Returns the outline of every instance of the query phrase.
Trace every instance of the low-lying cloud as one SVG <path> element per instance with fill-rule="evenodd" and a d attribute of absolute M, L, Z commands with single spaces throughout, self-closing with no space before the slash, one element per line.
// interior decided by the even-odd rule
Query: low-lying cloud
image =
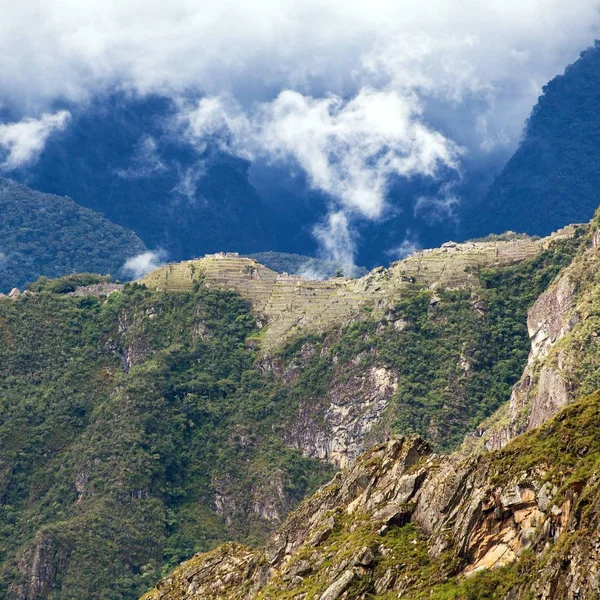
<path fill-rule="evenodd" d="M 462 149 L 422 120 L 422 110 L 416 95 L 391 89 L 379 90 L 368 88 L 348 100 L 337 96 L 313 98 L 288 90 L 281 93 L 273 101 L 257 104 L 247 113 L 230 97 L 205 97 L 197 105 L 181 112 L 179 120 L 189 140 L 203 150 L 208 139 L 215 139 L 221 150 L 249 159 L 260 158 L 267 161 L 293 165 L 305 172 L 309 185 L 326 194 L 330 201 L 330 211 L 326 220 L 315 227 L 314 233 L 321 246 L 324 258 L 341 264 L 352 265 L 355 246 L 350 226 L 354 219 L 380 219 L 385 211 L 388 188 L 394 178 L 420 176 L 435 178 L 441 168 L 458 170 Z"/>
<path fill-rule="evenodd" d="M 199 151 L 208 142 L 236 155 L 281 163 L 304 172 L 310 185 L 331 197 L 330 217 L 314 231 L 323 240 L 326 234 L 352 246 L 351 223 L 360 218 L 376 220 L 385 215 L 387 190 L 396 177 L 439 177 L 440 168 L 459 171 L 463 160 L 503 149 L 507 153 L 517 144 L 524 122 L 543 85 L 577 58 L 579 52 L 592 43 L 600 27 L 599 0 L 488 0 L 438 0 L 434 5 L 420 0 L 257 0 L 251 3 L 174 0 L 170 2 L 79 0 L 24 1 L 5 5 L 0 23 L 0 100 L 27 117 L 19 123 L 0 127 L 0 146 L 4 151 L 4 171 L 34 159 L 50 132 L 64 125 L 65 114 L 49 112 L 57 102 L 84 102 L 107 91 L 124 90 L 137 94 L 159 93 L 173 98 L 179 105 L 194 144 Z M 454 198 L 443 192 L 444 181 L 440 179 L 441 197 L 420 200 L 416 210 L 452 210 Z M 182 173 L 181 196 L 193 196 L 198 173 Z M 154 169 L 161 168 L 148 141 L 139 154 Z M 135 179 L 146 166 L 135 164 L 119 175 Z M 203 98 L 190 109 L 190 98 Z"/>
<path fill-rule="evenodd" d="M 0 170 L 11 171 L 26 165 L 36 160 L 43 149 L 48 138 L 53 132 L 64 129 L 70 116 L 68 111 L 60 111 L 55 113 L 43 113 L 39 119 L 26 117 L 18 122 L 0 124 Z"/>
<path fill-rule="evenodd" d="M 128 168 L 115 170 L 115 174 L 119 177 L 125 179 L 135 179 L 144 178 L 166 171 L 167 168 L 160 157 L 156 140 L 152 136 L 146 135 L 139 142 L 135 153 Z"/>
<path fill-rule="evenodd" d="M 147 251 L 128 259 L 121 269 L 121 271 L 125 277 L 132 279 L 138 279 L 165 264 L 166 254 L 162 249 L 157 251 Z"/>

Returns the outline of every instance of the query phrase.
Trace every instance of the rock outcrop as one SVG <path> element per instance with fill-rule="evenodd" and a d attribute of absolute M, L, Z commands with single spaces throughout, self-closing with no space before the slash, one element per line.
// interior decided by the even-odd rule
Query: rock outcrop
<path fill-rule="evenodd" d="M 380 421 L 398 387 L 397 374 L 382 366 L 372 366 L 365 371 L 352 370 L 352 365 L 348 365 L 345 369 L 340 369 L 325 399 L 317 401 L 306 399 L 301 404 L 298 417 L 294 428 L 287 437 L 290 445 L 301 450 L 307 456 L 315 457 L 332 463 L 339 468 L 345 468 L 364 451 L 371 431 Z"/>
<path fill-rule="evenodd" d="M 426 442 L 417 437 L 397 439 L 373 447 L 292 513 L 263 550 L 251 551 L 236 545 L 224 546 L 208 554 L 195 556 L 160 582 L 143 600 L 258 599 L 294 598 L 308 600 L 399 597 L 435 597 L 439 586 L 460 588 L 466 580 L 492 568 L 500 579 L 509 565 L 534 564 L 512 583 L 506 599 L 598 598 L 600 584 L 597 558 L 600 550 L 600 444 L 595 440 L 600 428 L 600 397 L 595 395 L 561 413 L 552 423 L 483 458 L 432 455 Z M 589 428 L 584 440 L 578 433 L 582 426 Z M 553 456 L 544 451 L 545 444 L 552 444 Z M 560 455 L 561 465 L 551 462 Z"/>
<path fill-rule="evenodd" d="M 481 438 L 488 450 L 498 449 L 519 434 L 537 427 L 546 422 L 564 407 L 582 395 L 597 390 L 600 370 L 600 360 L 597 350 L 597 332 L 600 326 L 598 293 L 600 257 L 598 238 L 598 223 L 595 219 L 589 232 L 584 249 L 562 273 L 549 289 L 539 297 L 528 312 L 528 330 L 531 341 L 531 348 L 527 365 L 521 378 L 513 390 L 508 407 L 504 407 L 479 427 L 476 437 Z"/>

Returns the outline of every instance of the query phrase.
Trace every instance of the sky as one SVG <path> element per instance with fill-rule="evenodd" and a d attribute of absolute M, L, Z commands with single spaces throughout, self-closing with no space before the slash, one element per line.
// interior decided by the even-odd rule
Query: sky
<path fill-rule="evenodd" d="M 136 94 L 158 93 L 174 98 L 179 109 L 173 124 L 194 147 L 215 139 L 223 150 L 235 155 L 302 170 L 310 186 L 329 197 L 329 215 L 313 230 L 331 259 L 350 260 L 353 252 L 352 223 L 359 219 L 375 221 L 385 216 L 390 183 L 397 177 L 425 176 L 434 180 L 451 171 L 460 177 L 466 161 L 477 160 L 499 150 L 511 151 L 517 145 L 527 116 L 545 84 L 595 40 L 600 22 L 598 0 L 391 0 L 257 0 L 253 1 L 125 0 L 109 3 L 104 0 L 23 0 L 18 3 L 0 0 L 0 78 L 1 102 L 20 113 L 22 121 L 0 124 L 1 169 L 6 172 L 35 160 L 51 133 L 69 126 L 69 112 L 55 108 L 62 102 L 84 103 L 110 90 L 121 89 Z M 427 199 L 447 211 L 458 201 L 440 180 L 440 197 Z M 144 148 L 151 150 L 152 140 L 146 140 Z M 154 163 L 139 170 L 158 168 Z"/>

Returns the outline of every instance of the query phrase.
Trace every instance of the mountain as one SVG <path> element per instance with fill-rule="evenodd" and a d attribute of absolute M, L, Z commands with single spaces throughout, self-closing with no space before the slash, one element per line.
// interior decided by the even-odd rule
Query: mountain
<path fill-rule="evenodd" d="M 550 238 L 451 244 L 434 251 L 425 251 L 357 280 L 308 281 L 279 274 L 246 257 L 222 254 L 164 266 L 137 283 L 117 286 L 101 279 L 73 279 L 40 281 L 19 297 L 0 298 L 0 364 L 2 369 L 0 439 L 0 598 L 26 600 L 81 598 L 128 599 L 138 597 L 184 559 L 232 540 L 258 547 L 301 501 L 329 478 L 336 467 L 352 467 L 362 452 L 391 435 L 418 434 L 428 437 L 437 450 L 457 448 L 464 436 L 509 400 L 511 388 L 526 367 L 528 344 L 526 310 L 591 239 L 585 229 L 570 228 Z"/>
<path fill-rule="evenodd" d="M 600 539 L 599 489 L 600 463 L 599 393 L 594 394 L 567 408 L 545 426 L 510 443 L 504 450 L 477 457 L 434 455 L 422 438 L 400 438 L 375 446 L 301 505 L 262 549 L 254 550 L 233 543 L 185 562 L 141 600 L 251 600 L 259 598 L 304 598 L 308 600 L 423 598 L 466 600 L 590 599 L 599 597 L 598 554 Z"/>
<path fill-rule="evenodd" d="M 0 283 L 0 291 L 6 292 L 15 287 L 22 287 L 43 275 L 53 277 L 75 272 L 90 271 L 118 276 L 126 260 L 144 251 L 145 247 L 141 240 L 131 231 L 112 223 L 98 213 L 80 206 L 69 198 L 40 193 L 8 179 L 0 178 Z"/>
<path fill-rule="evenodd" d="M 134 231 L 149 249 L 163 249 L 171 260 L 183 260 L 218 251 L 236 251 L 246 254 L 271 251 L 314 256 L 319 248 L 312 229 L 327 216 L 331 200 L 329 196 L 312 188 L 307 178 L 293 165 L 274 166 L 257 160 L 253 162 L 228 154 L 222 147 L 227 145 L 218 137 L 196 143 L 182 131 L 181 106 L 169 98 L 153 95 L 141 97 L 115 92 L 81 104 L 56 106 L 71 113 L 64 130 L 53 132 L 36 162 L 10 173 L 12 177 L 41 192 L 71 197 L 80 204 L 100 213 L 113 222 Z M 438 196 L 441 181 L 423 177 L 398 178 L 390 182 L 388 193 L 389 208 L 382 219 L 375 222 L 358 222 L 353 227 L 357 264 L 372 267 L 401 256 L 402 242 L 433 248 L 456 235 L 456 221 L 438 212 L 439 203 L 427 201 Z M 466 175 L 452 190 L 462 197 L 472 195 Z M 457 177 L 447 172 L 444 177 Z"/>
<path fill-rule="evenodd" d="M 598 205 L 598 191 L 600 187 L 600 173 L 597 167 L 600 157 L 600 41 L 582 53 L 580 59 L 547 84 L 526 125 L 522 141 L 518 149 L 492 184 L 485 198 L 462 219 L 464 232 L 468 238 L 492 232 L 501 233 L 507 230 L 523 231 L 532 234 L 545 235 L 567 223 L 588 222 Z"/>
<path fill-rule="evenodd" d="M 249 163 L 214 150 L 198 151 L 184 140 L 173 124 L 175 108 L 169 99 L 153 96 L 139 99 L 118 93 L 80 106 L 68 106 L 71 116 L 68 127 L 50 137 L 38 161 L 29 168 L 14 172 L 13 176 L 34 188 L 47 193 L 70 196 L 83 206 L 101 213 L 113 222 L 135 231 L 149 249 L 164 249 L 173 261 L 221 250 L 258 251 L 272 249 L 273 237 L 264 225 L 272 219 L 248 179 Z"/>
<path fill-rule="evenodd" d="M 579 240 L 568 264 L 529 309 L 527 323 L 532 348 L 523 375 L 513 389 L 510 401 L 465 440 L 459 452 L 435 455 L 423 437 L 406 435 L 373 446 L 301 504 L 260 549 L 230 543 L 205 554 L 198 554 L 166 576 L 142 600 L 302 598 L 309 600 L 420 598 L 502 600 L 597 598 L 600 593 L 598 554 L 600 548 L 600 394 L 597 390 L 600 365 L 597 343 L 599 311 L 600 211 L 587 232 L 578 231 Z M 502 315 L 510 314 L 510 307 L 503 304 Z M 492 450 L 482 454 L 483 444 Z"/>

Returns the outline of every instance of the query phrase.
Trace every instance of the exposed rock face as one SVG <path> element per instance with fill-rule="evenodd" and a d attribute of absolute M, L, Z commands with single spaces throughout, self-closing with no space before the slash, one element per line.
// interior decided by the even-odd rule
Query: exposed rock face
<path fill-rule="evenodd" d="M 115 292 L 122 291 L 125 285 L 106 282 L 87 286 L 79 286 L 75 291 L 70 293 L 69 295 L 78 296 L 91 296 L 101 297 L 108 296 Z"/>
<path fill-rule="evenodd" d="M 600 361 L 595 350 L 595 332 L 598 326 L 596 314 L 596 300 L 598 285 L 597 275 L 600 262 L 600 253 L 596 242 L 598 223 L 594 222 L 588 237 L 587 248 L 561 274 L 551 287 L 539 297 L 528 312 L 528 330 L 531 340 L 531 349 L 527 365 L 519 382 L 514 386 L 508 408 L 504 407 L 480 427 L 477 435 L 483 437 L 485 446 L 489 450 L 499 449 L 516 436 L 541 425 L 551 418 L 562 408 L 576 399 L 581 393 L 594 391 L 597 386 L 597 371 L 600 367 Z"/>
<path fill-rule="evenodd" d="M 23 577 L 23 583 L 11 591 L 18 600 L 36 600 L 46 598 L 52 589 L 58 575 L 68 560 L 71 549 L 61 544 L 57 539 L 51 536 L 46 536 L 43 532 L 39 532 L 33 544 L 26 549 L 19 560 L 18 568 Z"/>
<path fill-rule="evenodd" d="M 539 426 L 544 423 L 570 402 L 571 398 L 565 382 L 558 371 L 546 367 L 541 367 L 538 383 L 538 389 L 532 400 L 529 418 L 527 425 L 528 430 Z"/>
<path fill-rule="evenodd" d="M 216 513 L 224 517 L 226 523 L 229 527 L 237 520 L 244 523 L 250 515 L 276 524 L 280 523 L 291 507 L 291 501 L 285 490 L 285 477 L 283 472 L 275 470 L 262 475 L 250 489 L 240 489 L 239 483 L 230 476 L 215 478 L 212 483 L 214 491 L 214 500 Z"/>
<path fill-rule="evenodd" d="M 600 551 L 600 522 L 597 509 L 581 512 L 600 487 L 598 473 L 585 482 L 567 485 L 559 495 L 557 486 L 544 480 L 550 473 L 539 463 L 516 475 L 503 471 L 502 455 L 471 459 L 429 454 L 428 446 L 421 438 L 406 438 L 381 444 L 366 452 L 347 472 L 341 473 L 294 512 L 262 551 L 251 552 L 236 546 L 227 546 L 207 555 L 197 555 L 163 580 L 143 600 L 183 600 L 253 598 L 343 599 L 375 597 L 393 592 L 397 596 L 427 589 L 457 573 L 465 576 L 512 563 L 528 549 L 545 560 L 539 563 L 543 575 L 524 581 L 506 598 L 519 599 L 533 593 L 541 599 L 597 597 L 600 587 L 597 558 Z M 438 567 L 425 576 L 419 574 L 424 565 L 411 572 L 410 552 L 400 556 L 400 541 L 409 521 L 417 525 L 423 536 L 411 538 L 408 547 L 426 543 L 431 562 Z M 579 537 L 573 544 L 553 545 L 585 522 L 591 527 L 589 540 Z"/>
<path fill-rule="evenodd" d="M 347 467 L 365 448 L 368 443 L 369 433 L 380 420 L 398 386 L 397 377 L 392 371 L 381 366 L 374 366 L 365 371 L 354 372 L 351 364 L 338 370 L 335 381 L 325 401 L 314 401 L 307 399 L 301 405 L 297 423 L 289 437 L 291 445 L 301 450 L 305 455 L 326 460 L 341 468 Z"/>
<path fill-rule="evenodd" d="M 554 343 L 568 333 L 577 322 L 577 316 L 572 314 L 575 304 L 575 284 L 566 272 L 552 287 L 540 296 L 529 311 L 527 324 L 532 346 L 531 349 L 530 362 L 536 361 L 546 356 Z"/>

